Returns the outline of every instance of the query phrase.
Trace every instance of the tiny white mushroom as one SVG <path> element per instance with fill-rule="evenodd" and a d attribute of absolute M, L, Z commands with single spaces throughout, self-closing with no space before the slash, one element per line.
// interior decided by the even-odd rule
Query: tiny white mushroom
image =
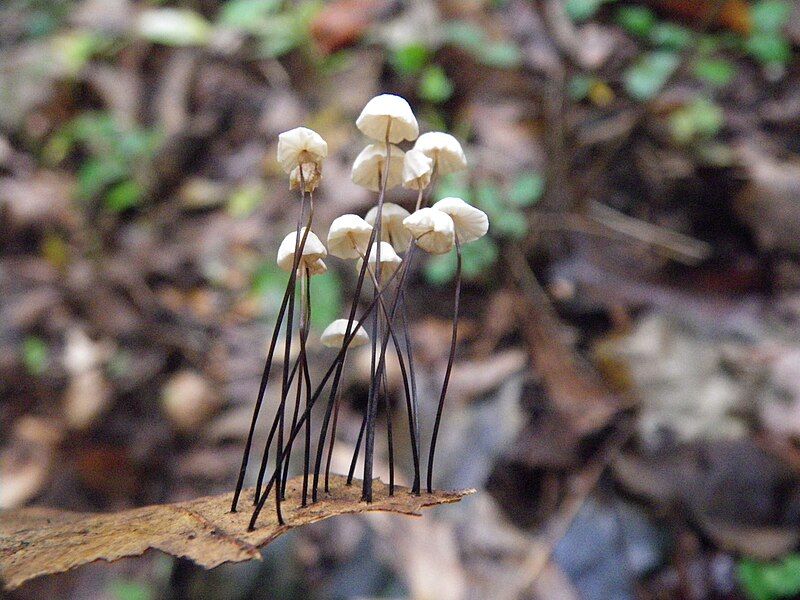
<path fill-rule="evenodd" d="M 406 209 L 401 206 L 394 203 L 386 202 L 382 206 L 381 225 L 381 240 L 389 242 L 393 247 L 396 252 L 405 252 L 408 248 L 410 242 L 412 238 L 410 234 L 403 224 L 403 220 L 411 214 Z M 365 217 L 366 222 L 374 226 L 377 215 L 377 205 L 369 210 Z"/>
<path fill-rule="evenodd" d="M 324 346 L 332 348 L 341 348 L 344 342 L 348 324 L 348 319 L 337 319 L 327 326 L 321 335 L 321 341 Z M 350 328 L 350 334 L 352 338 L 347 348 L 353 348 L 365 345 L 369 342 L 369 336 L 361 325 L 356 330 L 354 322 Z"/>
<path fill-rule="evenodd" d="M 320 240 L 313 232 L 309 231 L 301 255 L 299 266 L 305 266 L 311 275 L 321 274 L 326 272 L 327 268 L 323 260 L 327 256 L 327 252 L 324 246 Z M 293 231 L 286 236 L 281 243 L 278 250 L 277 263 L 280 268 L 286 271 L 291 271 L 294 261 L 297 231 Z M 300 239 L 301 239 L 306 228 L 305 227 L 300 230 Z"/>
<path fill-rule="evenodd" d="M 455 228 L 455 232 L 460 243 L 468 243 L 476 240 L 482 237 L 487 233 L 489 225 L 488 217 L 482 210 L 470 205 L 460 198 L 452 197 L 446 197 L 435 203 L 432 208 L 443 212 L 447 214 L 452 218 Z"/>
<path fill-rule="evenodd" d="M 420 151 L 433 160 L 435 169 L 438 175 L 444 175 L 466 169 L 467 165 L 466 158 L 461 145 L 456 138 L 449 134 L 441 132 L 431 132 L 420 135 L 412 149 Z"/>
<path fill-rule="evenodd" d="M 331 224 L 328 235 L 327 242 L 328 250 L 331 255 L 344 259 L 353 259 L 365 254 L 373 227 L 365 220 L 355 214 L 345 214 L 335 219 Z"/>
<path fill-rule="evenodd" d="M 354 161 L 352 172 L 352 179 L 354 183 L 373 191 L 380 191 L 387 158 L 386 144 L 370 144 L 364 148 Z M 387 178 L 387 189 L 395 187 L 402 182 L 403 157 L 405 153 L 398 147 L 390 144 L 390 153 L 389 170 Z"/>
<path fill-rule="evenodd" d="M 294 168 L 301 164 L 310 163 L 320 165 L 323 159 L 327 157 L 328 150 L 327 143 L 318 133 L 305 127 L 298 127 L 282 133 L 278 135 L 277 159 L 286 173 L 290 174 Z"/>
<path fill-rule="evenodd" d="M 407 101 L 399 96 L 388 94 L 383 94 L 370 99 L 355 122 L 357 126 L 366 136 L 385 143 L 388 129 L 388 141 L 393 144 L 405 140 L 415 140 L 419 133 L 418 123 Z"/>
<path fill-rule="evenodd" d="M 403 187 L 416 190 L 421 190 L 427 187 L 430 183 L 433 171 L 433 160 L 421 151 L 412 149 L 407 152 L 404 157 L 403 170 Z"/>
<path fill-rule="evenodd" d="M 404 226 L 408 229 L 419 247 L 432 254 L 444 254 L 450 251 L 454 245 L 454 234 L 455 228 L 452 218 L 444 212 L 430 208 L 423 208 L 413 213 L 403 221 Z"/>
<path fill-rule="evenodd" d="M 295 167 L 290 174 L 290 190 L 301 188 L 301 182 L 304 186 L 303 192 L 313 192 L 319 185 L 321 178 L 321 163 L 304 163 Z M 302 183 L 300 173 L 302 168 Z"/>
<path fill-rule="evenodd" d="M 402 263 L 402 259 L 394 250 L 388 242 L 380 242 L 380 249 L 381 275 L 381 280 L 384 281 L 393 275 Z M 375 244 L 372 248 L 369 257 L 369 267 L 374 275 L 376 269 L 377 249 L 379 245 Z M 360 258 L 356 266 L 360 271 L 363 262 Z"/>

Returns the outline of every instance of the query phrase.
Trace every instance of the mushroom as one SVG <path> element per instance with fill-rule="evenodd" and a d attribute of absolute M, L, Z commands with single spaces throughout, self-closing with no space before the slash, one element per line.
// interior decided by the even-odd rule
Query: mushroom
<path fill-rule="evenodd" d="M 310 193 L 314 191 L 319 185 L 321 178 L 321 163 L 303 163 L 293 168 L 290 174 L 290 190 L 299 189 L 303 183 L 303 191 Z M 302 170 L 302 182 L 301 179 L 301 168 Z"/>
<path fill-rule="evenodd" d="M 466 158 L 461 145 L 456 138 L 449 134 L 441 132 L 429 132 L 418 137 L 413 149 L 420 151 L 433 160 L 433 167 L 440 176 L 466 169 L 467 165 Z"/>
<path fill-rule="evenodd" d="M 488 232 L 489 223 L 487 215 L 481 210 L 456 197 L 446 197 L 435 203 L 431 208 L 438 210 L 447 214 L 452 218 L 459 243 L 468 243 L 476 240 L 484 236 Z"/>
<path fill-rule="evenodd" d="M 404 219 L 403 224 L 413 237 L 420 248 L 432 254 L 444 254 L 450 251 L 454 245 L 455 226 L 451 217 L 442 211 L 431 208 L 423 208 L 416 211 Z"/>
<path fill-rule="evenodd" d="M 404 140 L 415 140 L 419 134 L 418 123 L 407 101 L 399 96 L 388 94 L 382 94 L 371 99 L 366 105 L 356 121 L 357 127 L 368 137 L 383 142 L 387 140 L 391 143 L 397 143 Z"/>
<path fill-rule="evenodd" d="M 320 240 L 313 232 L 309 231 L 303 248 L 301 253 L 301 257 L 298 268 L 305 267 L 311 275 L 321 274 L 326 272 L 327 268 L 323 260 L 327 256 L 327 252 L 324 246 Z M 286 236 L 281 243 L 278 250 L 277 263 L 280 268 L 286 271 L 291 271 L 294 261 L 294 256 L 298 231 L 293 231 Z M 300 231 L 301 240 L 306 229 L 304 226 Z"/>
<path fill-rule="evenodd" d="M 416 190 L 421 190 L 427 187 L 430 183 L 433 171 L 433 160 L 421 151 L 413 149 L 406 152 L 404 158 L 402 175 L 403 183 L 403 187 Z"/>
<path fill-rule="evenodd" d="M 397 254 L 389 243 L 381 241 L 380 246 L 381 280 L 384 281 L 392 276 L 402 263 L 402 258 Z M 376 272 L 376 261 L 378 244 L 374 244 L 372 248 L 369 257 L 368 264 L 373 274 Z M 359 258 L 358 265 L 358 270 L 362 267 L 363 261 Z"/>
<path fill-rule="evenodd" d="M 389 144 L 389 154 L 388 158 L 386 144 L 380 144 L 371 144 L 365 147 L 355 159 L 352 170 L 352 181 L 358 185 L 374 191 L 380 191 L 386 162 L 390 162 L 386 185 L 387 189 L 398 186 L 402 181 L 403 159 L 404 153 L 399 147 Z"/>
<path fill-rule="evenodd" d="M 408 248 L 410 242 L 412 238 L 409 232 L 403 225 L 403 220 L 411 214 L 403 207 L 394 203 L 387 202 L 383 204 L 381 215 L 381 240 L 390 242 L 396 252 L 405 252 Z M 377 206 L 370 209 L 365 217 L 366 222 L 372 226 L 376 224 L 377 210 Z"/>
<path fill-rule="evenodd" d="M 362 218 L 353 214 L 346 214 L 334 219 L 330 227 L 327 240 L 328 249 L 331 255 L 344 259 L 354 259 L 364 255 L 373 229 L 372 225 Z"/>
<path fill-rule="evenodd" d="M 331 348 L 340 348 L 344 345 L 345 337 L 350 321 L 344 318 L 335 320 L 327 326 L 321 335 L 321 341 L 324 346 Z M 369 342 L 369 336 L 361 325 L 355 330 L 355 323 L 350 326 L 350 341 L 348 347 L 353 348 L 365 345 Z"/>
<path fill-rule="evenodd" d="M 294 168 L 301 164 L 312 163 L 318 165 L 327 157 L 328 150 L 327 143 L 317 132 L 305 127 L 298 127 L 282 133 L 278 136 L 277 159 L 286 173 L 290 174 Z"/>

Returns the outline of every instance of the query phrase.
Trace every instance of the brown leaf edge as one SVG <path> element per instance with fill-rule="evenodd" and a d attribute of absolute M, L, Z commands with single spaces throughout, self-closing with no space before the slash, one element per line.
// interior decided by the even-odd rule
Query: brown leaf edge
<path fill-rule="evenodd" d="M 367 504 L 360 500 L 361 484 L 356 480 L 348 487 L 344 476 L 332 476 L 329 495 L 322 494 L 318 502 L 301 509 L 299 503 L 302 476 L 288 481 L 286 502 L 281 505 L 286 525 L 278 525 L 274 510 L 264 509 L 254 532 L 247 531 L 252 508 L 246 500 L 252 497 L 252 490 L 243 493 L 239 512 L 230 514 L 231 493 L 171 504 L 149 506 L 113 513 L 76 513 L 40 508 L 21 509 L 0 514 L 0 579 L 7 590 L 11 590 L 38 576 L 63 572 L 97 560 L 113 561 L 125 557 L 138 556 L 150 549 L 156 549 L 176 557 L 185 557 L 206 568 L 212 568 L 221 564 L 262 558 L 258 549 L 291 529 L 339 515 L 379 511 L 418 516 L 423 508 L 457 502 L 476 490 L 439 491 L 414 497 L 408 488 L 396 486 L 394 496 L 388 496 L 388 485 L 375 479 L 373 503 Z"/>

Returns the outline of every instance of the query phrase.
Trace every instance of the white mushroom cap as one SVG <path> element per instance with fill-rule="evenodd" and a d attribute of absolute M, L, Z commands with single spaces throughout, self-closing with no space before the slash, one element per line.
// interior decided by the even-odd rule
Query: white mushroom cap
<path fill-rule="evenodd" d="M 468 243 L 476 240 L 484 236 L 488 232 L 489 223 L 487 215 L 481 210 L 467 203 L 462 199 L 454 197 L 446 197 L 435 203 L 432 208 L 443 212 L 447 214 L 452 218 L 455 228 L 455 232 L 460 243 Z"/>
<path fill-rule="evenodd" d="M 300 189 L 302 183 L 304 183 L 304 192 L 313 192 L 319 185 L 321 178 L 321 163 L 303 163 L 293 168 L 290 174 L 290 190 Z M 300 172 L 302 168 L 303 178 L 301 183 Z"/>
<path fill-rule="evenodd" d="M 364 148 L 354 161 L 352 172 L 352 179 L 354 183 L 373 191 L 380 191 L 382 173 L 385 168 L 387 154 L 385 144 L 370 144 Z M 404 153 L 399 147 L 390 144 L 390 156 L 387 189 L 394 187 L 400 184 L 402 180 L 403 159 Z"/>
<path fill-rule="evenodd" d="M 405 140 L 415 140 L 419 134 L 418 123 L 407 101 L 399 96 L 388 94 L 383 94 L 370 99 L 355 122 L 357 126 L 366 136 L 382 142 L 386 142 L 387 126 L 389 129 L 389 143 L 395 143 Z"/>
<path fill-rule="evenodd" d="M 312 275 L 324 273 L 327 269 L 322 259 L 327 256 L 327 252 L 324 246 L 320 240 L 313 232 L 309 231 L 303 248 L 300 265 L 306 267 Z M 291 271 L 293 265 L 297 231 L 293 231 L 286 236 L 281 243 L 278 250 L 277 263 L 280 268 L 286 271 Z M 300 231 L 300 241 L 306 228 L 304 226 Z"/>
<path fill-rule="evenodd" d="M 298 127 L 282 133 L 278 136 L 277 159 L 286 173 L 291 173 L 294 168 L 303 163 L 312 163 L 319 164 L 327 157 L 328 151 L 327 143 L 318 133 L 305 127 Z"/>
<path fill-rule="evenodd" d="M 402 258 L 397 254 L 389 243 L 381 241 L 380 246 L 381 280 L 384 280 L 392 276 L 402 263 Z M 378 244 L 374 244 L 369 255 L 369 266 L 373 273 L 375 273 Z M 359 270 L 364 262 L 360 258 L 357 265 Z"/>
<path fill-rule="evenodd" d="M 321 335 L 321 341 L 324 346 L 332 348 L 341 348 L 344 344 L 348 323 L 348 319 L 337 319 L 327 326 Z M 353 348 L 365 345 L 369 342 L 369 336 L 361 325 L 356 330 L 354 322 L 350 328 L 350 336 L 352 338 L 347 348 Z"/>
<path fill-rule="evenodd" d="M 420 190 L 426 188 L 430 183 L 433 171 L 433 160 L 421 151 L 412 149 L 407 152 L 404 157 L 403 170 L 403 187 L 410 189 Z"/>
<path fill-rule="evenodd" d="M 433 160 L 435 169 L 440 176 L 466 169 L 467 165 L 465 154 L 460 144 L 456 138 L 449 134 L 441 132 L 429 132 L 418 137 L 413 149 L 420 151 Z"/>
<path fill-rule="evenodd" d="M 404 226 L 402 221 L 411 214 L 403 207 L 394 203 L 386 202 L 382 206 L 381 227 L 381 240 L 391 243 L 396 252 L 404 252 L 408 249 L 412 236 Z M 377 215 L 377 205 L 369 210 L 365 217 L 366 222 L 374 226 Z"/>
<path fill-rule="evenodd" d="M 353 259 L 365 254 L 373 227 L 365 220 L 355 214 L 346 214 L 334 219 L 330 227 L 327 240 L 328 249 L 331 255 L 344 259 Z"/>
<path fill-rule="evenodd" d="M 413 213 L 402 222 L 416 240 L 417 245 L 424 250 L 432 254 L 445 254 L 453 248 L 455 227 L 452 218 L 444 212 L 430 208 L 422 208 Z"/>

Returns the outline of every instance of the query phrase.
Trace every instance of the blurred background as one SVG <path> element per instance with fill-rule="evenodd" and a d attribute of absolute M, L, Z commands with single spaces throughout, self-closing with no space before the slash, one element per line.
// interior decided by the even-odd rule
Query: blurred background
<path fill-rule="evenodd" d="M 0 3 L 0 510 L 36 504 L 81 511 L 107 511 L 231 491 L 285 277 L 274 264 L 278 242 L 294 227 L 299 200 L 275 160 L 277 133 L 302 124 L 321 132 L 331 150 L 318 196 L 315 229 L 323 238 L 333 217 L 346 212 L 366 213 L 375 197 L 350 182 L 350 163 L 366 142 L 353 123 L 367 99 L 381 92 L 399 93 L 411 102 L 423 131 L 448 130 L 463 142 L 471 166 L 467 174 L 438 181 L 435 196 L 459 195 L 490 214 L 491 235 L 466 247 L 461 336 L 437 454 L 436 486 L 478 489 L 476 496 L 415 519 L 379 515 L 338 517 L 288 534 L 264 550 L 264 561 L 205 570 L 158 553 L 36 580 L 2 599 L 313 598 L 774 599 L 800 597 L 800 235 L 800 3 L 785 0 L 5 0 Z M 455 264 L 453 254 L 418 263 L 410 285 L 410 316 L 425 423 L 431 423 L 447 357 Z M 367 396 L 369 357 L 354 353 L 346 372 L 335 471 L 346 471 Z M 353 265 L 331 259 L 328 274 L 314 279 L 314 326 L 318 333 L 353 298 Z M 396 437 L 405 432 L 398 375 L 389 368 Z M 314 340 L 311 350 L 319 370 L 332 355 Z M 401 450 L 397 478 L 408 484 L 410 458 Z M 386 447 L 380 441 L 377 472 L 386 480 Z M 414 198 L 398 188 L 389 199 L 409 206 Z M 267 415 L 275 408 L 276 390 L 267 393 Z"/>

